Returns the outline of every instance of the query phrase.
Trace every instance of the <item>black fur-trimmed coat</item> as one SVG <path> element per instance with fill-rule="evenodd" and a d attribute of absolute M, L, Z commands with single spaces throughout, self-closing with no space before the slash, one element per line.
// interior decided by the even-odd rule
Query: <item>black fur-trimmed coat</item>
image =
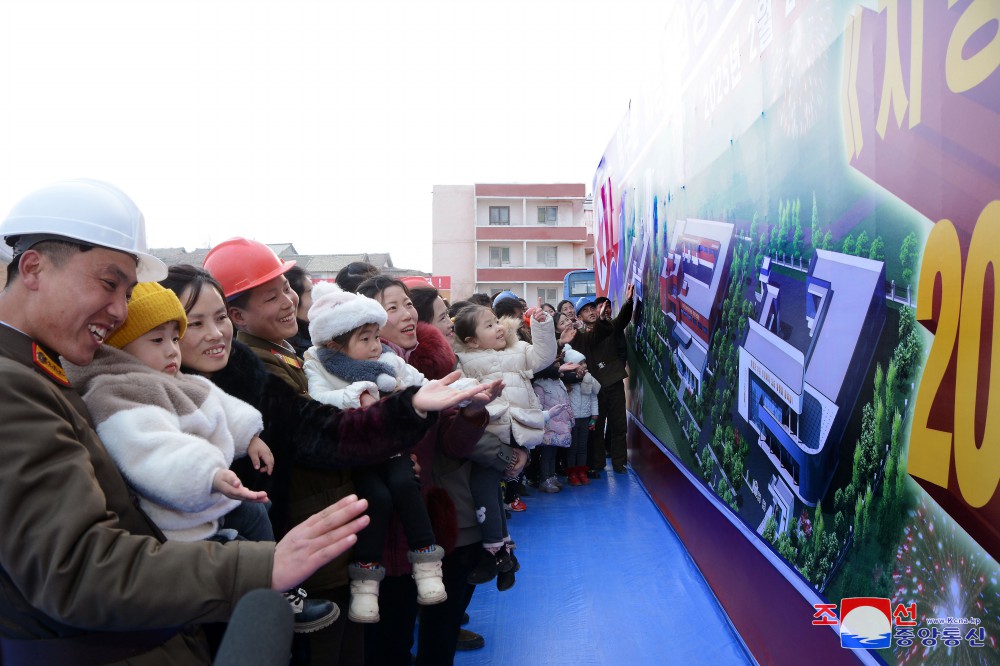
<path fill-rule="evenodd" d="M 319 472 L 345 472 L 348 468 L 380 462 L 395 454 L 409 450 L 437 420 L 437 414 L 420 417 L 412 407 L 413 388 L 395 394 L 366 409 L 342 411 L 312 400 L 300 394 L 280 377 L 269 372 L 249 347 L 234 339 L 229 361 L 225 369 L 214 374 L 210 379 L 226 392 L 251 404 L 262 413 L 264 426 L 261 438 L 268 444 L 275 456 L 275 471 L 271 477 L 259 473 L 240 461 L 233 467 L 248 488 L 267 490 L 274 505 L 271 512 L 276 537 L 280 538 L 290 527 L 291 474 L 293 466 Z"/>

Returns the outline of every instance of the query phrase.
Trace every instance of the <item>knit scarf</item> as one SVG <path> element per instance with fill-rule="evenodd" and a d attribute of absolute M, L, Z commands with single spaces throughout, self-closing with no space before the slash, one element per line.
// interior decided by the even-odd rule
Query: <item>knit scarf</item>
<path fill-rule="evenodd" d="M 352 383 L 363 381 L 377 383 L 377 377 L 383 374 L 394 376 L 393 368 L 382 362 L 370 360 L 358 360 L 352 359 L 339 351 L 334 351 L 325 347 L 320 347 L 318 353 L 319 359 L 325 369 L 333 375 L 345 381 Z M 388 347 L 383 344 L 382 349 L 384 353 L 390 351 Z"/>

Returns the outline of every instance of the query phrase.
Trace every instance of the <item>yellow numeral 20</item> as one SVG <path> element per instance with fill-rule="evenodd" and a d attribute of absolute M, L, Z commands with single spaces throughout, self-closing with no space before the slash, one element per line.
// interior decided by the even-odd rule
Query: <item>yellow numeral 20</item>
<path fill-rule="evenodd" d="M 963 280 L 961 250 L 955 226 L 948 220 L 940 220 L 929 234 L 922 261 L 916 319 L 935 332 L 914 407 L 914 425 L 911 433 L 908 467 L 911 474 L 943 488 L 948 486 L 953 445 L 956 477 L 962 497 L 973 509 L 985 506 L 992 498 L 1000 480 L 1000 380 L 992 381 L 993 372 L 1000 369 L 1000 323 L 997 319 L 1000 307 L 1000 201 L 992 201 L 982 212 L 973 233 Z M 930 412 L 953 354 L 957 355 L 952 433 L 928 426 Z M 990 368 L 984 435 L 981 444 L 977 443 L 975 423 L 981 369 Z M 980 353 L 984 311 L 992 316 L 992 338 L 985 347 L 988 365 L 980 364 Z M 987 270 L 991 265 L 993 270 L 992 302 L 984 304 Z M 935 319 L 934 286 L 940 277 L 939 313 Z"/>

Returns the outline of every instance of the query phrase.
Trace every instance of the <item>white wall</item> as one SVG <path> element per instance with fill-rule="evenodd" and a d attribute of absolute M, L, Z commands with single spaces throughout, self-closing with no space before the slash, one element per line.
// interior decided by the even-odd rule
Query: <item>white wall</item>
<path fill-rule="evenodd" d="M 432 271 L 434 275 L 447 275 L 452 277 L 451 290 L 452 297 L 464 298 L 472 293 L 475 277 L 475 259 L 476 255 L 474 229 L 473 224 L 475 199 L 473 186 L 463 186 L 435 185 L 432 199 Z"/>

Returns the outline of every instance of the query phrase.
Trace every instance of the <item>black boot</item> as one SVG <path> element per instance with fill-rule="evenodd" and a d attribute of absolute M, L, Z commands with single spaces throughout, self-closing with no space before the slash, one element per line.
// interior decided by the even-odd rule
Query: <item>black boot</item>
<path fill-rule="evenodd" d="M 336 621 L 340 613 L 338 606 L 331 601 L 324 599 L 306 599 L 307 593 L 301 588 L 296 588 L 283 593 L 294 611 L 294 633 L 310 633 L 324 628 Z"/>
<path fill-rule="evenodd" d="M 497 587 L 498 591 L 506 591 L 515 585 L 515 572 L 520 569 L 520 565 L 511 548 L 506 543 L 497 553 L 496 557 L 498 574 L 497 577 Z"/>
<path fill-rule="evenodd" d="M 496 578 L 498 571 L 498 565 L 497 556 L 484 548 L 481 551 L 479 560 L 476 566 L 467 578 L 468 583 L 475 585 L 484 584 Z"/>

